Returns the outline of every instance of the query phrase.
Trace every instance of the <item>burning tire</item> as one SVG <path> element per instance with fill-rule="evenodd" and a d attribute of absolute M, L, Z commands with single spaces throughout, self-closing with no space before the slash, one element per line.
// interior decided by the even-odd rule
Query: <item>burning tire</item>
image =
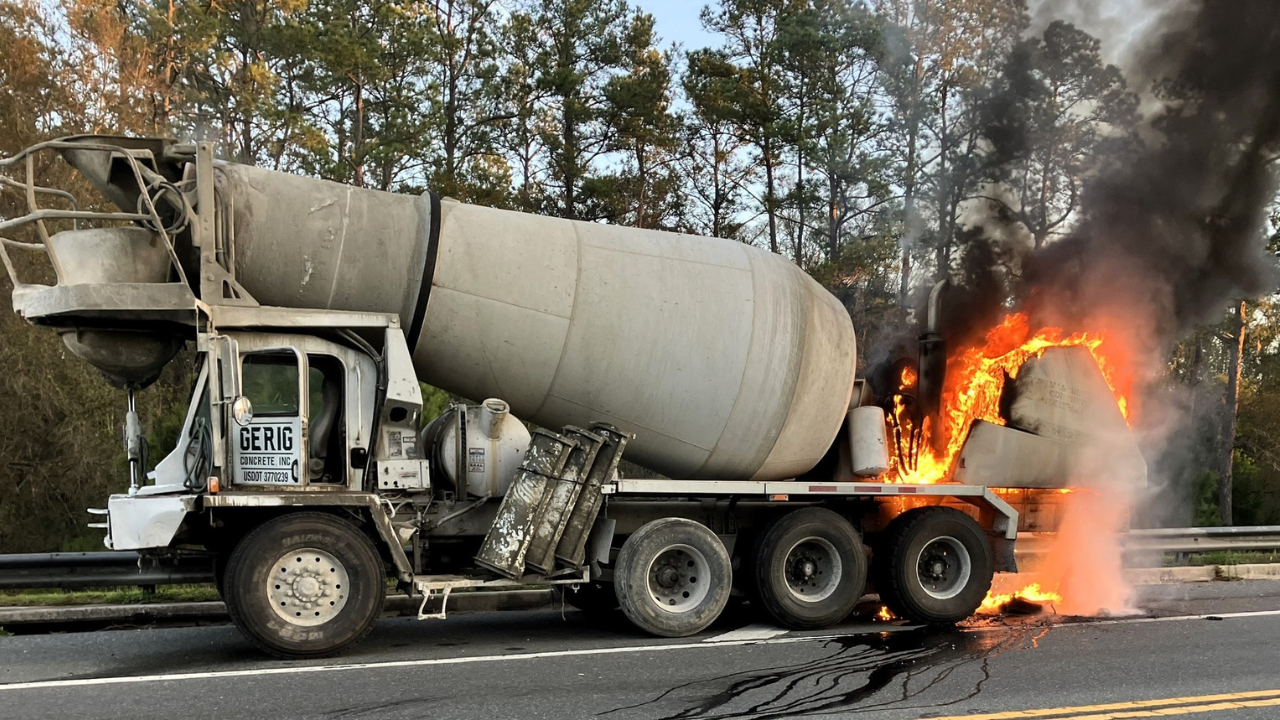
<path fill-rule="evenodd" d="M 706 628 L 720 615 L 728 601 L 731 590 L 732 574 L 731 560 L 723 544 L 711 530 L 697 522 L 680 518 L 667 518 L 650 522 L 633 533 L 623 545 L 615 563 L 614 585 L 618 602 L 631 623 L 652 634 L 665 637 L 682 637 L 692 635 Z"/>
<path fill-rule="evenodd" d="M 827 627 L 843 620 L 854 608 L 866 587 L 867 563 L 860 536 L 847 520 L 831 510 L 813 507 L 790 512 L 772 523 L 761 538 L 755 564 L 756 586 L 760 602 L 768 614 L 781 625 L 795 629 L 809 629 Z"/>
<path fill-rule="evenodd" d="M 265 523 L 248 534 L 236 547 L 227 565 L 224 596 L 232 621 L 253 644 L 273 656 L 288 659 L 314 658 L 333 654 L 367 636 L 381 612 L 385 598 L 385 575 L 383 563 L 370 539 L 351 523 L 326 513 L 293 513 Z"/>
<path fill-rule="evenodd" d="M 993 555 L 984 531 L 971 517 L 956 509 L 941 507 L 916 508 L 899 516 L 889 524 L 879 542 L 875 561 L 877 585 L 883 602 L 896 616 L 932 625 L 951 625 L 972 615 L 981 604 L 991 586 L 994 570 Z"/>

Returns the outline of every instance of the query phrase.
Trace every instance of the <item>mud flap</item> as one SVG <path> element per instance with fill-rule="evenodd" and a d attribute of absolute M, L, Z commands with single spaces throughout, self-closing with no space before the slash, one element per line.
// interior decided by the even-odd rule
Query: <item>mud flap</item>
<path fill-rule="evenodd" d="M 1015 550 L 1015 540 L 1007 538 L 1001 533 L 989 533 L 988 536 L 991 542 L 994 559 L 995 571 L 1000 572 L 1014 573 L 1018 572 Z"/>

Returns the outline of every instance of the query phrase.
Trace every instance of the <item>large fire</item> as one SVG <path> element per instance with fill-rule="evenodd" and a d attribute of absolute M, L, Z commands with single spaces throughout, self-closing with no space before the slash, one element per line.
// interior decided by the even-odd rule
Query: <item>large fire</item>
<path fill-rule="evenodd" d="M 977 420 L 1004 425 L 1000 412 L 1001 395 L 1008 380 L 1016 378 L 1024 363 L 1053 347 L 1085 346 L 1097 363 L 1126 422 L 1131 422 L 1133 380 L 1126 348 L 1103 333 L 1085 332 L 1070 334 L 1057 327 L 1044 327 L 1033 331 L 1026 313 L 1013 313 L 987 332 L 982 343 L 948 356 L 937 428 L 927 418 L 921 422 L 916 401 L 917 377 L 914 368 L 902 369 L 890 416 L 897 449 L 888 481 L 899 483 L 935 483 L 947 481 L 973 423 Z M 1039 582 L 1032 582 L 1013 592 L 990 592 L 978 613 L 995 615 L 1016 598 L 1076 614 L 1094 613 L 1103 603 L 1119 610 L 1126 599 L 1116 554 L 1113 568 L 1099 568 L 1096 557 L 1085 562 L 1079 550 L 1085 542 L 1101 543 L 1099 526 L 1080 527 L 1082 514 L 1098 517 L 1096 492 L 1071 493 L 1066 518 Z M 1116 519 L 1117 528 L 1124 520 Z"/>
<path fill-rule="evenodd" d="M 943 392 L 940 428 L 934 428 L 928 418 L 917 429 L 913 415 L 916 376 L 914 370 L 905 367 L 900 378 L 900 391 L 893 399 L 891 418 L 899 447 L 914 449 L 895 458 L 888 482 L 930 484 L 945 481 L 975 419 L 1005 425 L 999 413 L 1000 399 L 1006 380 L 1016 378 L 1024 362 L 1052 347 L 1085 346 L 1097 362 L 1126 420 L 1130 417 L 1129 397 L 1133 380 L 1121 373 L 1123 352 L 1099 333 L 1066 334 L 1061 328 L 1047 327 L 1032 332 L 1028 316 L 1023 313 L 1008 314 L 1001 323 L 988 331 L 983 342 L 948 358 Z"/>

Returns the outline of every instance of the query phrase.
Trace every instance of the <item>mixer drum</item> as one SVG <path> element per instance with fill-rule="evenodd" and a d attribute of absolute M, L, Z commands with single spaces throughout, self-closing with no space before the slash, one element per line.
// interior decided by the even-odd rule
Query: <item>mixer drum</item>
<path fill-rule="evenodd" d="M 856 353 L 852 323 L 842 304 L 793 264 L 771 253 L 733 241 L 558 219 L 468 205 L 445 199 L 396 195 L 237 165 L 225 165 L 235 211 L 236 266 L 239 282 L 262 304 L 400 313 L 421 380 L 468 398 L 502 397 L 515 415 L 549 428 L 604 422 L 635 435 L 626 457 L 670 477 L 768 480 L 792 477 L 811 469 L 829 449 L 845 417 L 853 385 Z"/>

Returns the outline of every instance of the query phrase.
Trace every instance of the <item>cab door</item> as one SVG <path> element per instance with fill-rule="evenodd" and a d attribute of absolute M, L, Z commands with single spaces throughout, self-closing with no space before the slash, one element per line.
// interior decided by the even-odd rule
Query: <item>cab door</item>
<path fill-rule="evenodd" d="M 239 340 L 241 394 L 251 403 L 252 418 L 231 419 L 228 437 L 231 481 L 236 486 L 294 487 L 306 485 L 308 396 L 306 381 L 308 371 L 307 356 L 294 347 L 255 347 L 257 339 L 242 336 Z"/>

